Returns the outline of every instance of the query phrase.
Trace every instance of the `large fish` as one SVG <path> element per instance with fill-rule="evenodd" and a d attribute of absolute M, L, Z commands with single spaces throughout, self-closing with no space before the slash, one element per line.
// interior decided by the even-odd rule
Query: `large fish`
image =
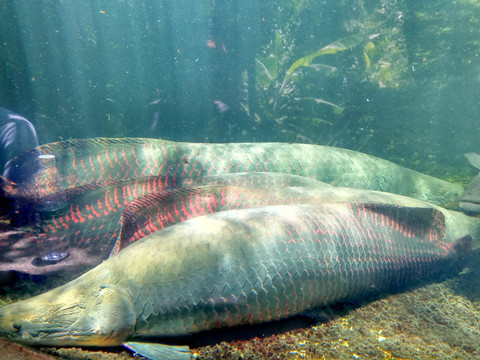
<path fill-rule="evenodd" d="M 110 139 L 103 138 L 64 141 L 41 146 L 33 151 L 25 153 L 17 162 L 31 171 L 31 176 L 19 184 L 2 184 L 3 191 L 11 196 L 24 198 L 35 201 L 63 189 L 108 181 L 122 181 L 152 176 L 198 177 L 208 175 L 219 175 L 236 172 L 279 172 L 303 176 L 336 185 L 371 190 L 378 190 L 405 195 L 443 206 L 455 204 L 463 190 L 460 186 L 437 179 L 369 155 L 335 147 L 315 145 L 276 143 L 240 143 L 218 144 L 173 142 L 164 140 L 136 138 Z M 45 167 L 39 153 L 43 156 L 55 156 L 56 167 Z"/>
<path fill-rule="evenodd" d="M 239 177 L 250 179 L 251 174 L 232 174 L 218 177 L 218 181 L 226 185 L 211 185 L 188 188 L 174 189 L 141 197 L 129 203 L 125 208 L 122 214 L 122 224 L 120 233 L 112 253 L 116 253 L 131 243 L 162 229 L 182 221 L 206 214 L 235 209 L 250 208 L 277 205 L 288 205 L 354 202 L 359 203 L 373 203 L 405 206 L 409 207 L 430 208 L 442 212 L 445 222 L 446 242 L 453 242 L 464 234 L 468 234 L 472 236 L 476 246 L 480 246 L 480 219 L 471 217 L 459 212 L 453 211 L 412 198 L 384 192 L 331 186 L 320 182 L 313 182 L 311 187 L 293 187 L 287 186 L 264 188 L 266 187 L 230 186 L 231 182 L 236 184 Z M 254 174 L 254 178 L 261 178 L 268 174 Z M 269 179 L 275 179 L 274 174 L 269 174 Z"/>
<path fill-rule="evenodd" d="M 377 158 L 347 150 L 322 146 L 291 144 L 191 144 L 149 139 L 88 139 L 66 141 L 45 145 L 24 154 L 13 167 L 21 173 L 22 182 L 12 183 L 0 178 L 0 190 L 3 195 L 15 201 L 15 213 L 23 214 L 23 209 L 30 209 L 31 203 L 36 207 L 33 216 L 36 227 L 34 236 L 26 236 L 19 242 L 15 237 L 4 241 L 0 251 L 1 264 L 0 270 L 17 270 L 30 273 L 42 273 L 52 271 L 51 267 L 41 269 L 32 265 L 30 261 L 60 253 L 68 254 L 66 266 L 75 264 L 80 266 L 96 264 L 108 252 L 117 230 L 119 215 L 124 205 L 139 196 L 177 185 L 163 183 L 178 178 L 189 179 L 194 183 L 199 179 L 220 174 L 245 171 L 254 172 L 273 171 L 301 175 L 308 178 L 319 178 L 333 183 L 362 188 L 388 190 L 428 199 L 432 202 L 447 205 L 455 199 L 460 190 L 458 186 L 409 170 Z M 55 266 L 56 270 L 62 270 L 62 266 Z M 161 186 L 149 186 L 156 182 Z"/>
<path fill-rule="evenodd" d="M 202 177 L 197 179 L 187 178 L 149 178 L 124 182 L 96 189 L 86 185 L 90 191 L 76 200 L 73 189 L 67 190 L 70 205 L 66 213 L 55 214 L 41 220 L 40 231 L 34 236 L 28 237 L 0 248 L 1 259 L 0 270 L 15 270 L 32 274 L 41 274 L 57 272 L 67 275 L 75 271 L 95 266 L 108 257 L 118 236 L 113 252 L 118 251 L 130 243 L 168 226 L 200 215 L 227 210 L 283 204 L 319 204 L 327 202 L 372 202 L 419 207 L 429 207 L 443 212 L 446 220 L 447 241 L 453 241 L 467 232 L 480 244 L 480 220 L 415 199 L 388 193 L 349 188 L 336 187 L 306 178 L 278 173 L 239 173 L 220 176 Z M 53 254 L 69 254 L 60 262 L 43 261 L 44 256 L 48 258 Z M 192 188 L 169 189 L 170 186 L 196 186 Z M 119 236 L 120 227 L 123 222 L 122 230 Z"/>
<path fill-rule="evenodd" d="M 191 219 L 154 233 L 133 244 L 75 280 L 39 296 L 0 308 L 0 335 L 11 340 L 33 345 L 64 346 L 112 346 L 139 339 L 187 334 L 213 329 L 244 324 L 252 324 L 288 317 L 325 304 L 356 299 L 386 291 L 393 291 L 458 270 L 462 267 L 462 255 L 470 253 L 471 237 L 465 236 L 453 243 L 445 243 L 445 226 L 443 214 L 435 209 L 413 208 L 375 204 L 336 203 L 338 204 L 272 206 L 220 212 Z"/>

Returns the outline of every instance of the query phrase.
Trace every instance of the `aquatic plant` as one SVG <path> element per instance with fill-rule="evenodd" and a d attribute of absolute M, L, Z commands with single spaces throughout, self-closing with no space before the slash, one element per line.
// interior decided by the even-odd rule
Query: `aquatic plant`
<path fill-rule="evenodd" d="M 339 68 L 326 62 L 322 63 L 317 61 L 318 58 L 327 55 L 333 55 L 350 50 L 362 43 L 367 37 L 362 34 L 357 34 L 337 40 L 321 48 L 291 62 L 291 56 L 294 46 L 287 41 L 287 37 L 282 31 L 278 30 L 270 47 L 272 52 L 261 58 L 256 58 L 257 68 L 257 95 L 259 96 L 258 107 L 260 111 L 255 114 L 258 123 L 274 124 L 275 135 L 287 141 L 312 142 L 318 142 L 319 138 L 309 138 L 306 134 L 311 132 L 312 127 L 327 130 L 332 125 L 331 116 L 340 116 L 343 112 L 343 108 L 340 104 L 327 98 L 328 94 L 332 88 L 337 88 L 341 79 Z M 341 63 L 341 59 L 337 59 L 333 63 Z M 336 83 L 333 87 L 331 83 Z"/>

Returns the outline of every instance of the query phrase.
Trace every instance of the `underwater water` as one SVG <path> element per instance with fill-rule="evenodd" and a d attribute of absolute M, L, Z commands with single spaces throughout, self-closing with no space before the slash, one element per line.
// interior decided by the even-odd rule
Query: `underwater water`
<path fill-rule="evenodd" d="M 397 164 L 464 187 L 478 172 L 465 158 L 464 153 L 479 152 L 480 123 L 477 118 L 480 95 L 480 2 L 473 0 L 421 2 L 410 0 L 363 0 L 345 1 L 285 0 L 189 1 L 183 0 L 133 1 L 0 0 L 0 106 L 25 116 L 35 127 L 40 145 L 69 139 L 110 138 L 150 138 L 202 143 L 277 142 L 338 146 L 386 159 Z M 479 294 L 473 285 L 479 268 L 473 265 L 453 279 L 369 302 L 343 305 L 319 312 L 319 319 L 269 325 L 261 330 L 247 329 L 222 338 L 219 333 L 210 338 L 188 339 L 200 358 L 267 358 L 276 359 L 355 358 L 421 359 L 432 358 L 478 358 Z M 103 188 L 82 188 L 89 198 L 71 192 L 43 201 L 45 222 L 51 226 L 69 205 L 88 207 L 100 197 L 104 208 L 115 201 L 109 195 L 138 185 L 119 183 Z M 3 287 L 1 295 L 4 303 L 42 292 L 52 286 L 41 283 Z M 118 347 L 113 351 L 47 350 L 56 357 L 131 358 Z M 80 254 L 57 251 L 43 254 L 40 248 L 34 259 L 49 266 Z M 9 217 L 2 217 L 0 239 L 7 242 L 26 229 L 11 226 Z M 82 156 L 102 157 L 98 149 L 83 147 Z M 186 156 L 185 171 L 198 171 L 199 165 Z M 121 206 L 111 214 L 111 228 L 116 228 Z M 95 231 L 106 226 L 103 219 L 95 224 Z M 119 235 L 115 230 L 108 230 L 112 239 Z M 80 233 L 75 226 L 70 234 Z M 57 154 L 57 165 L 63 161 Z"/>
<path fill-rule="evenodd" d="M 479 9 L 476 1 L 440 1 L 421 5 L 413 1 L 345 1 L 320 3 L 312 1 L 275 1 L 203 2 L 175 1 L 135 2 L 129 1 L 72 3 L 67 1 L 6 2 L 2 2 L 1 105 L 18 112 L 34 122 L 42 143 L 71 138 L 106 136 L 110 137 L 145 136 L 187 141 L 288 141 L 336 145 L 403 162 L 411 167 L 441 173 L 443 165 L 467 164 L 461 155 L 474 150 L 480 129 L 475 117 L 478 98 L 478 47 L 475 23 Z M 315 52 L 339 41 L 336 51 Z M 293 69 L 294 62 L 310 57 L 308 61 Z M 430 170 L 427 161 L 440 168 Z"/>

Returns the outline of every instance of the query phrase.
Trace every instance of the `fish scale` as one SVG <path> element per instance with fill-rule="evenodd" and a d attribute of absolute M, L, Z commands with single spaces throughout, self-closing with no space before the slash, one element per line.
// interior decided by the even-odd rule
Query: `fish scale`
<path fill-rule="evenodd" d="M 53 212 L 38 211 L 33 236 L 27 235 L 30 240 L 25 242 L 21 248 L 12 249 L 15 239 L 0 246 L 1 270 L 19 270 L 31 273 L 46 272 L 52 267 L 39 269 L 29 263 L 34 257 L 51 252 L 67 252 L 81 250 L 83 258 L 88 260 L 88 264 L 95 265 L 110 255 L 121 226 L 120 217 L 126 205 L 132 203 L 128 208 L 135 207 L 134 211 L 140 214 L 145 214 L 146 210 L 135 206 L 135 200 L 152 193 L 171 200 L 161 203 L 165 205 L 162 216 L 167 219 L 162 226 L 154 224 L 147 229 L 142 229 L 144 233 L 150 233 L 160 228 L 202 213 L 200 199 L 195 198 L 197 209 L 189 210 L 193 202 L 185 194 L 177 201 L 172 197 L 181 196 L 173 190 L 180 187 L 208 184 L 219 184 L 226 186 L 233 184 L 248 188 L 244 192 L 251 192 L 253 197 L 258 197 L 256 188 L 268 189 L 283 188 L 290 186 L 327 186 L 314 180 L 286 174 L 270 173 L 252 173 L 248 174 L 231 174 L 223 176 L 209 176 L 197 178 L 183 178 L 170 176 L 150 177 L 126 181 L 109 181 L 70 188 L 45 197 L 43 201 L 54 203 L 60 199 L 68 205 L 64 208 Z M 31 258 L 26 264 L 17 262 L 17 258 Z M 71 257 L 61 264 L 66 266 L 73 261 L 75 257 Z M 248 206 L 247 202 L 230 205 L 238 207 Z M 119 242 L 123 246 L 139 238 Z M 176 206 L 182 212 L 175 214 Z"/>
<path fill-rule="evenodd" d="M 162 176 L 166 175 L 194 177 L 225 174 L 236 172 L 279 172 L 303 176 L 327 182 L 334 185 L 385 191 L 414 197 L 438 204 L 445 204 L 454 200 L 463 192 L 461 187 L 399 166 L 385 160 L 346 149 L 318 145 L 275 143 L 240 143 L 218 144 L 173 142 L 165 140 L 134 138 L 115 139 L 102 138 L 70 140 L 44 145 L 24 155 L 19 162 L 29 159 L 34 162 L 38 153 L 56 155 L 56 169 L 47 169 L 41 172 L 42 176 L 33 176 L 17 187 L 4 186 L 4 190 L 10 193 L 38 199 L 58 190 L 99 182 L 129 180 L 149 176 Z M 60 176 L 61 181 L 56 183 L 55 176 Z"/>
<path fill-rule="evenodd" d="M 456 257 L 452 247 L 444 242 L 443 218 L 440 212 L 430 209 L 410 209 L 369 205 L 324 204 L 320 206 L 281 206 L 224 212 L 193 219 L 150 236 L 112 258 L 112 265 L 130 259 L 133 253 L 142 254 L 142 263 L 147 264 L 142 273 L 136 271 L 135 282 L 143 283 L 146 293 L 133 300 L 142 310 L 138 315 L 134 336 L 161 335 L 177 335 L 221 327 L 280 319 L 314 307 L 413 284 L 442 272 L 448 260 Z M 117 269 L 120 273 L 119 278 L 132 278 L 128 270 Z M 158 256 L 167 251 L 177 254 L 174 258 Z M 139 249 L 149 248 L 149 255 Z"/>
<path fill-rule="evenodd" d="M 324 199 L 314 197 L 314 192 L 302 194 L 291 192 L 286 187 L 277 191 L 273 188 L 262 188 L 258 189 L 233 186 L 211 185 L 213 186 L 200 186 L 193 188 L 184 188 L 146 195 L 131 202 L 126 206 L 122 216 L 122 229 L 114 249 L 113 253 L 118 252 L 130 243 L 138 240 L 154 232 L 176 223 L 195 217 L 209 213 L 234 209 L 283 204 L 298 204 L 310 202 L 322 202 Z M 222 182 L 227 182 L 226 178 L 222 176 Z M 235 183 L 236 176 L 230 179 Z M 209 183 L 206 179 L 202 183 Z M 210 178 L 215 182 L 215 178 Z"/>
<path fill-rule="evenodd" d="M 270 178 L 263 174 L 264 180 L 263 185 L 258 189 L 233 186 L 207 186 L 174 190 L 145 196 L 134 201 L 127 205 L 123 213 L 122 224 L 122 231 L 115 246 L 113 253 L 117 252 L 130 243 L 177 222 L 207 213 L 243 208 L 285 204 L 296 204 L 328 202 L 336 197 L 326 195 L 327 190 L 322 183 L 311 183 L 312 188 L 308 189 L 284 188 L 264 188 L 269 179 L 271 184 L 276 177 Z M 213 183 L 218 183 L 218 179 L 225 183 L 237 183 L 242 181 L 236 180 L 248 178 L 242 174 L 232 174 L 228 176 L 212 177 L 201 182 L 207 185 L 211 179 Z M 397 202 L 401 203 L 401 198 L 396 198 Z"/>
<path fill-rule="evenodd" d="M 34 235 L 37 240 L 29 246 L 25 246 L 11 254 L 9 246 L 0 246 L 0 258 L 4 263 L 4 268 L 8 262 L 13 261 L 20 256 L 36 255 L 43 253 L 70 249 L 75 248 L 88 250 L 94 256 L 100 255 L 99 260 L 108 256 L 119 231 L 121 214 L 125 205 L 139 197 L 153 192 L 157 192 L 177 186 L 177 178 L 166 177 L 152 177 L 136 180 L 120 182 L 107 182 L 100 184 L 89 184 L 84 186 L 67 189 L 50 195 L 44 199 L 54 202 L 60 197 L 67 204 L 66 208 L 52 213 L 38 211 L 34 231 Z"/>

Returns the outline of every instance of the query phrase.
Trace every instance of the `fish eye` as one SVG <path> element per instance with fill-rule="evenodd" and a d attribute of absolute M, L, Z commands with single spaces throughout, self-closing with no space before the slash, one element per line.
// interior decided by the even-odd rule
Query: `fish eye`
<path fill-rule="evenodd" d="M 20 331 L 22 327 L 22 325 L 18 323 L 13 323 L 13 327 L 16 331 Z"/>

